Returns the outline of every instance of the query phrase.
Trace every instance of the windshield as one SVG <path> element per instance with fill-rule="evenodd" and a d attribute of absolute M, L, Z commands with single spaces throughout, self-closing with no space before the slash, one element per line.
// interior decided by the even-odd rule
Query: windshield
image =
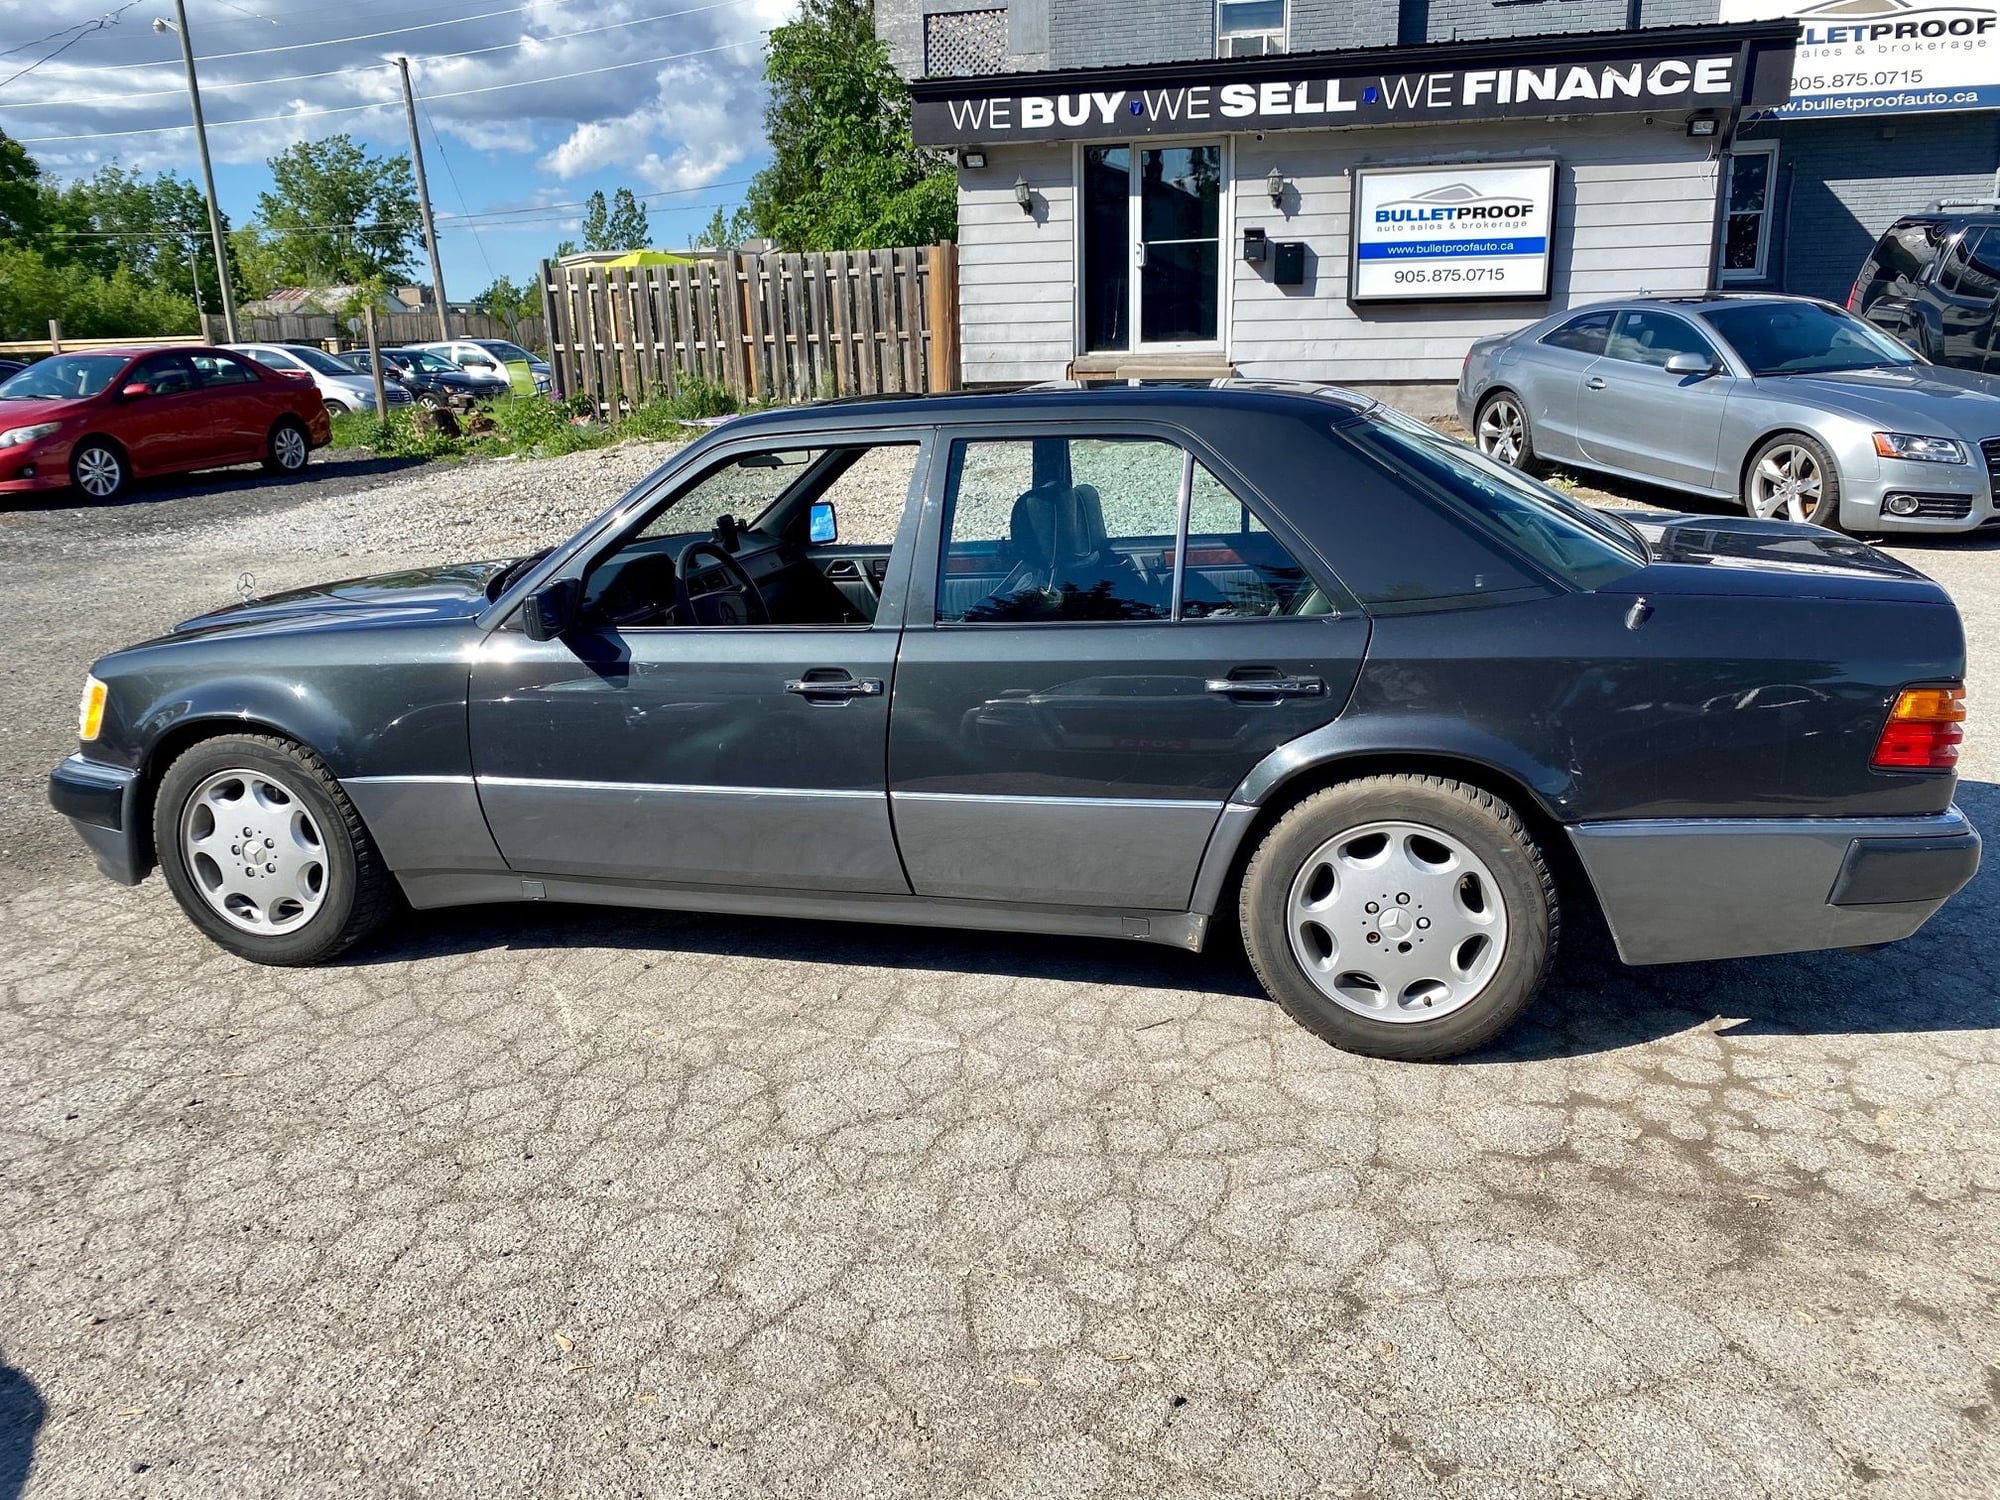
<path fill-rule="evenodd" d="M 283 352 L 319 373 L 350 377 L 356 372 L 332 357 L 317 349 L 306 346 L 294 346 L 286 345 Z"/>
<path fill-rule="evenodd" d="M 1867 323 L 1844 312 L 1813 303 L 1750 303 L 1707 310 L 1702 316 L 1728 342 L 1755 376 L 1826 372 L 1918 364 L 1920 360 L 1911 350 Z"/>
<path fill-rule="evenodd" d="M 530 352 L 513 343 L 503 340 L 477 340 L 478 344 L 504 361 L 530 362 L 535 358 Z"/>
<path fill-rule="evenodd" d="M 128 355 L 82 354 L 48 358 L 31 365 L 0 384 L 0 399 L 61 398 L 83 398 L 101 394 L 130 361 Z"/>
<path fill-rule="evenodd" d="M 445 373 L 458 370 L 459 366 L 444 357 L 427 351 L 406 350 L 392 352 L 391 357 L 400 363 L 428 373 Z"/>
<path fill-rule="evenodd" d="M 1397 412 L 1377 407 L 1370 422 L 1355 430 L 1382 450 L 1396 468 L 1427 480 L 1486 530 L 1496 533 L 1549 571 L 1581 588 L 1592 589 L 1629 573 L 1649 560 L 1643 541 L 1630 528 Z"/>

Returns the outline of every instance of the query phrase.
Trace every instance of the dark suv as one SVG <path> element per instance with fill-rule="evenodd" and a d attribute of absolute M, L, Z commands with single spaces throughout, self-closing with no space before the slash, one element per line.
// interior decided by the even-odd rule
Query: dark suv
<path fill-rule="evenodd" d="M 1855 280 L 1846 306 L 1938 363 L 2000 374 L 2000 347 L 1996 347 L 1996 308 L 2000 308 L 2000 201 L 1956 209 L 1948 207 L 1899 219 L 1881 238 Z"/>

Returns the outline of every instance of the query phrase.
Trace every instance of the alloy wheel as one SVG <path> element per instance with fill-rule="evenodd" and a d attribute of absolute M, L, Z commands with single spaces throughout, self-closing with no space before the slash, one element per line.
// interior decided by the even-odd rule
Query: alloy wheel
<path fill-rule="evenodd" d="M 1422 823 L 1401 820 L 1368 822 L 1334 835 L 1305 860 L 1291 885 L 1287 902 L 1287 930 L 1293 954 L 1311 983 L 1341 1007 L 1371 1019 L 1396 1022 L 1428 1021 L 1471 1003 L 1493 982 L 1506 949 L 1510 925 L 1499 885 L 1485 862 L 1454 835 Z"/>
<path fill-rule="evenodd" d="M 105 499 L 115 495 L 123 481 L 123 467 L 118 455 L 106 447 L 90 446 L 77 456 L 74 479 L 77 485 L 93 498 Z"/>
<path fill-rule="evenodd" d="M 1526 423 L 1520 408 L 1511 398 L 1498 397 L 1487 404 L 1478 417 L 1477 439 L 1480 450 L 1498 461 L 1511 465 L 1518 463 L 1525 449 Z"/>
<path fill-rule="evenodd" d="M 1803 446 L 1784 444 L 1767 451 L 1759 460 L 1752 472 L 1750 491 L 1751 511 L 1754 516 L 1765 519 L 1783 518 L 1801 522 L 1809 522 L 1820 505 L 1825 479 L 1817 458 Z"/>
<path fill-rule="evenodd" d="M 185 803 L 181 821 L 182 850 L 198 891 L 211 908 L 231 925 L 247 933 L 266 937 L 294 931 L 313 919 L 326 900 L 330 859 L 318 824 L 301 799 L 281 781 L 263 772 L 230 768 L 207 777 Z"/>
<path fill-rule="evenodd" d="M 277 431 L 273 440 L 273 451 L 278 464 L 283 470 L 294 471 L 302 469 L 309 459 L 309 447 L 305 434 L 295 426 L 286 425 Z"/>

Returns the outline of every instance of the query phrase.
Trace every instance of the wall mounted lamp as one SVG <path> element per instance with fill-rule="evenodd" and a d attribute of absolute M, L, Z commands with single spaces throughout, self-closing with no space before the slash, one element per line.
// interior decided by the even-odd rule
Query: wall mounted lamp
<path fill-rule="evenodd" d="M 1285 177 L 1277 167 L 1273 166 L 1266 179 L 1267 192 L 1274 207 L 1282 207 L 1287 184 Z"/>
<path fill-rule="evenodd" d="M 1711 114 L 1703 113 L 1689 117 L 1686 126 L 1686 133 L 1689 138 L 1707 138 L 1717 135 L 1720 123 L 1717 117 Z"/>
<path fill-rule="evenodd" d="M 1013 186 L 1014 199 L 1024 213 L 1033 213 L 1033 195 L 1029 185 L 1024 176 L 1017 176 Z"/>
<path fill-rule="evenodd" d="M 967 169 L 974 170 L 983 170 L 987 164 L 987 156 L 983 150 L 975 149 L 967 149 L 960 152 L 960 165 Z"/>

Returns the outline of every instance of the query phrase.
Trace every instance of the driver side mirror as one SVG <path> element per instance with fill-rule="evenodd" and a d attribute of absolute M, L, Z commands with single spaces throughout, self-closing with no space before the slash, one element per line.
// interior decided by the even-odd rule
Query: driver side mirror
<path fill-rule="evenodd" d="M 150 385 L 144 382 L 133 382 L 124 386 L 120 392 L 121 399 L 134 400 L 145 398 L 152 394 L 152 389 Z"/>
<path fill-rule="evenodd" d="M 1667 374 L 1679 376 L 1706 376 L 1714 373 L 1717 365 L 1709 355 L 1691 352 L 1672 354 L 1665 366 Z"/>
<path fill-rule="evenodd" d="M 812 503 L 809 512 L 809 544 L 822 545 L 834 543 L 838 536 L 837 512 L 833 504 L 824 501 Z"/>
<path fill-rule="evenodd" d="M 578 609 L 579 587 L 575 580 L 564 579 L 552 582 L 527 597 L 522 606 L 521 617 L 525 633 L 531 641 L 546 642 L 560 638 L 574 624 Z"/>

